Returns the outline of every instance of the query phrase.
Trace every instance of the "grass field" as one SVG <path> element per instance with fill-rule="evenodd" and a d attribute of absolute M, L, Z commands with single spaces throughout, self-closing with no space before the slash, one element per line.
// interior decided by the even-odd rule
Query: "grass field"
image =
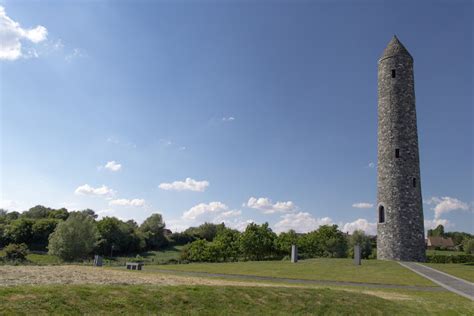
<path fill-rule="evenodd" d="M 299 261 L 297 264 L 293 264 L 288 261 L 272 261 L 250 262 L 224 263 L 203 263 L 171 265 L 147 266 L 145 271 L 150 271 L 162 269 L 177 271 L 186 271 L 231 274 L 250 275 L 315 280 L 343 281 L 354 282 L 429 286 L 435 286 L 435 284 L 408 270 L 395 262 L 371 260 L 364 260 L 361 266 L 354 266 L 352 259 L 311 259 Z"/>
<path fill-rule="evenodd" d="M 424 264 L 428 266 L 438 270 L 452 275 L 465 280 L 472 282 L 474 282 L 474 265 L 473 263 L 467 264 L 442 264 L 430 263 L 426 263 Z"/>
<path fill-rule="evenodd" d="M 392 293 L 392 300 L 373 295 L 330 289 L 291 288 L 277 287 L 253 287 L 225 286 L 221 287 L 199 286 L 157 286 L 135 285 L 130 286 L 112 285 L 70 285 L 64 286 L 50 285 L 48 286 L 32 286 L 0 287 L 0 309 L 4 315 L 23 314 L 105 314 L 151 314 L 206 315 L 263 315 L 270 314 L 275 315 L 308 314 L 381 315 L 426 315 L 426 313 L 444 315 L 469 314 L 473 306 L 466 300 L 459 300 L 448 293 L 444 300 L 450 300 L 450 304 L 443 306 L 437 304 L 435 299 L 419 296 L 409 297 Z"/>

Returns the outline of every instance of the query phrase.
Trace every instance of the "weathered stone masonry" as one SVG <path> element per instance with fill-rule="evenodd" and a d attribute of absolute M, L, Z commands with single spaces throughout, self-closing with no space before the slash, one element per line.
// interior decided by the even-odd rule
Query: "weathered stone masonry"
<path fill-rule="evenodd" d="M 413 58 L 395 36 L 389 43 L 378 62 L 378 171 L 377 216 L 378 220 L 377 231 L 377 258 L 384 260 L 425 261 L 424 227 L 419 160 L 417 126 L 415 102 L 413 66 Z"/>

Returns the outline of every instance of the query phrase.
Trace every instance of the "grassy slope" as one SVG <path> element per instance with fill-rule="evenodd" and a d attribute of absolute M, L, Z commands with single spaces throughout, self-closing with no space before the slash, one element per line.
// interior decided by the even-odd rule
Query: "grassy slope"
<path fill-rule="evenodd" d="M 156 266 L 146 266 L 145 271 L 152 271 L 155 269 L 164 269 L 180 271 L 208 272 L 213 273 L 235 274 L 265 276 L 301 279 L 342 281 L 406 285 L 435 286 L 435 284 L 414 273 L 394 262 L 370 260 L 364 260 L 361 266 L 355 266 L 351 259 L 310 259 L 293 264 L 287 261 L 244 262 L 234 263 L 203 263 Z"/>
<path fill-rule="evenodd" d="M 430 263 L 426 263 L 424 264 L 428 266 L 441 271 L 463 279 L 472 282 L 474 282 L 474 264 L 442 264 Z"/>
<path fill-rule="evenodd" d="M 329 289 L 266 288 L 256 287 L 220 287 L 198 286 L 115 286 L 70 285 L 66 286 L 29 286 L 0 288 L 0 309 L 4 315 L 21 313 L 36 314 L 98 314 L 102 313 L 113 314 L 146 314 L 151 313 L 174 314 L 201 314 L 212 315 L 235 314 L 279 314 L 283 315 L 296 314 L 311 314 L 390 315 L 425 314 L 431 310 L 429 306 L 402 300 L 396 302 L 370 295 Z M 464 300 L 461 305 L 451 309 L 452 314 L 470 311 Z M 449 308 L 442 313 L 450 313 Z"/>

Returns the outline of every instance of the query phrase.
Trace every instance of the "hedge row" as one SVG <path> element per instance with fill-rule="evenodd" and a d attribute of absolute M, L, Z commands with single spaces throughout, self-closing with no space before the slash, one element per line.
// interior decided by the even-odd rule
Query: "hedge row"
<path fill-rule="evenodd" d="M 470 254 L 449 255 L 431 254 L 427 256 L 427 262 L 430 263 L 474 263 L 474 255 Z"/>

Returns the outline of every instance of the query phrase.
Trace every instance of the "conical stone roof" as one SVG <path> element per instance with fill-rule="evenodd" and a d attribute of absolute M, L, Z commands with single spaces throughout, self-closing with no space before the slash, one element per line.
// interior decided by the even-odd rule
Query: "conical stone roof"
<path fill-rule="evenodd" d="M 413 59 L 409 52 L 408 51 L 395 35 L 393 37 L 385 49 L 382 55 L 379 60 L 379 61 L 387 58 L 396 56 L 397 55 L 403 56 L 403 55 L 408 57 L 411 59 Z"/>

